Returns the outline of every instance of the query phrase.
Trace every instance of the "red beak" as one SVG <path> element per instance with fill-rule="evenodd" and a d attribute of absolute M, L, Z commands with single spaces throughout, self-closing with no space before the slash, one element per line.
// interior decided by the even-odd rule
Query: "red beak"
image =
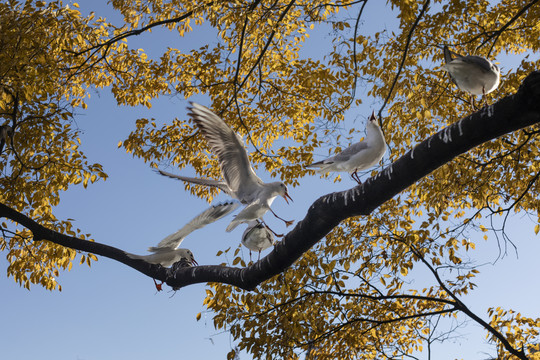
<path fill-rule="evenodd" d="M 192 263 L 192 267 L 193 265 L 194 263 L 197 267 L 199 265 L 197 261 L 193 258 Z"/>
<path fill-rule="evenodd" d="M 283 196 L 287 203 L 288 205 L 289 203 L 288 199 L 289 200 L 292 202 L 293 202 L 293 199 L 289 196 L 287 192 L 283 195 Z"/>

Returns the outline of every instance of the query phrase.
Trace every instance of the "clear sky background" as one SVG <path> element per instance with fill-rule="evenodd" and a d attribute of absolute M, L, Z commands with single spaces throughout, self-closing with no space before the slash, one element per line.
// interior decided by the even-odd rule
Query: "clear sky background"
<path fill-rule="evenodd" d="M 62 272 L 58 280 L 64 290 L 51 292 L 34 285 L 29 292 L 5 276 L 0 276 L 2 314 L 0 320 L 0 358 L 14 360 L 54 359 L 58 360 L 223 359 L 234 344 L 228 332 L 219 333 L 213 328 L 212 313 L 206 313 L 202 304 L 206 286 L 202 284 L 190 286 L 175 293 L 165 286 L 166 291 L 157 294 L 151 279 L 127 266 L 107 258 L 100 258 L 92 266 L 74 265 L 71 272 Z M 109 176 L 109 180 L 91 185 L 86 190 L 81 186 L 75 187 L 64 194 L 56 213 L 58 218 L 73 218 L 75 226 L 92 235 L 95 240 L 134 253 L 145 254 L 147 248 L 181 227 L 209 205 L 185 191 L 182 183 L 155 174 L 148 165 L 117 148 L 118 142 L 126 138 L 135 125 L 135 120 L 142 117 L 155 118 L 158 124 L 169 123 L 176 117 L 185 118 L 187 100 L 175 97 L 164 98 L 153 102 L 153 109 L 118 107 L 109 91 L 93 92 L 87 111 L 76 116 L 76 121 L 82 132 L 82 148 L 91 162 L 101 163 Z M 519 257 L 512 251 L 494 266 L 485 265 L 477 279 L 478 289 L 462 300 L 483 318 L 487 319 L 486 309 L 492 305 L 521 311 L 524 316 L 540 317 L 538 266 L 539 243 L 533 232 L 534 224 L 527 218 L 514 217 L 508 228 L 512 239 L 518 247 Z M 314 200 L 329 192 L 344 190 L 356 184 L 346 176 L 340 183 L 313 176 L 301 180 L 301 186 L 289 189 L 294 202 L 288 206 L 282 198 L 275 199 L 273 209 L 283 218 L 301 220 Z M 243 226 L 230 233 L 223 231 L 233 215 L 192 233 L 181 246 L 192 249 L 199 264 L 215 264 L 224 260 L 216 258 L 216 251 L 239 245 Z M 461 337 L 433 350 L 432 359 L 485 359 L 495 352 L 486 342 L 485 335 L 478 326 L 473 324 L 460 330 Z M 217 41 L 210 31 L 195 32 L 189 39 L 177 39 L 161 29 L 128 40 L 134 48 L 143 47 L 152 55 L 151 45 L 160 49 Z M 395 22 L 384 8 L 384 1 L 368 2 L 362 31 L 369 32 L 391 27 Z M 97 16 L 120 20 L 105 0 L 80 0 L 82 14 L 95 11 Z M 355 128 L 363 132 L 366 116 L 381 105 L 366 101 L 364 108 L 349 114 L 343 129 Z M 478 263 L 493 261 L 497 254 L 497 246 L 492 238 L 486 243 L 477 234 Z M 283 224 L 266 217 L 277 231 L 285 231 Z M 307 52 L 313 41 L 330 38 L 324 34 L 316 34 L 307 45 Z M 256 172 L 265 182 L 271 179 L 262 170 Z M 0 270 L 8 267 L 5 257 L 0 257 Z M 244 259 L 249 260 L 249 251 L 243 247 Z M 209 106 L 204 98 L 196 98 L 199 102 Z M 414 282 L 433 281 L 421 277 Z M 226 200 L 226 196 L 220 195 L 215 201 Z M 195 317 L 200 311 L 202 315 L 200 322 Z M 240 359 L 251 359 L 246 353 Z M 194 175 L 187 169 L 182 174 Z"/>

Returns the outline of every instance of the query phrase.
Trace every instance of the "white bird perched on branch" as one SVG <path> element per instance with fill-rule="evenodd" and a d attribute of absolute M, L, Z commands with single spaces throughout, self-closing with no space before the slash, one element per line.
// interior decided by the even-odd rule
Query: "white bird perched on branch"
<path fill-rule="evenodd" d="M 182 248 L 172 249 L 162 248 L 164 249 L 159 249 L 152 254 L 146 255 L 135 255 L 137 254 L 126 253 L 130 258 L 143 260 L 149 263 L 161 265 L 165 267 L 170 267 L 175 263 L 183 259 L 187 260 L 191 265 L 198 265 L 197 261 L 195 260 L 192 252 L 188 249 Z"/>
<path fill-rule="evenodd" d="M 261 251 L 266 249 L 275 244 L 275 240 L 271 231 L 262 223 L 256 220 L 254 221 L 249 221 L 247 229 L 243 232 L 241 243 L 250 250 L 250 261 L 251 259 L 251 251 L 257 251 L 259 254 L 259 261 Z"/>
<path fill-rule="evenodd" d="M 441 67 L 448 72 L 451 78 L 458 88 L 473 95 L 484 95 L 493 91 L 498 87 L 500 80 L 500 71 L 497 65 L 494 64 L 484 57 L 471 55 L 463 56 L 452 51 L 445 45 L 443 49 L 445 64 Z"/>
<path fill-rule="evenodd" d="M 366 138 L 363 140 L 350 146 L 334 156 L 318 162 L 307 165 L 307 167 L 317 167 L 316 172 L 321 173 L 327 173 L 332 171 L 339 172 L 349 172 L 354 180 L 361 184 L 361 181 L 357 172 L 363 170 L 368 169 L 378 163 L 382 158 L 386 151 L 386 144 L 383 133 L 378 124 L 376 116 L 372 113 L 366 126 Z"/>
<path fill-rule="evenodd" d="M 217 155 L 219 164 L 224 181 L 188 177 L 172 174 L 159 169 L 159 173 L 163 175 L 199 185 L 217 187 L 246 206 L 227 227 L 227 232 L 231 231 L 240 223 L 258 219 L 262 220 L 265 213 L 269 210 L 278 218 L 285 222 L 287 226 L 293 223 L 279 217 L 270 207 L 276 196 L 282 196 L 286 201 L 291 200 L 286 185 L 281 182 L 264 183 L 255 173 L 249 162 L 248 155 L 241 139 L 222 119 L 207 108 L 197 103 L 191 103 L 192 107 L 188 108 L 191 116 L 205 138 L 212 152 Z"/>
<path fill-rule="evenodd" d="M 153 254 L 147 255 L 137 255 L 125 252 L 127 256 L 133 259 L 138 259 L 143 260 L 149 263 L 155 264 L 159 264 L 165 267 L 169 267 L 178 262 L 184 260 L 192 266 L 193 264 L 198 265 L 197 261 L 196 261 L 192 252 L 188 249 L 182 248 L 176 249 L 163 249 L 163 251 L 158 251 Z M 162 283 L 158 284 L 154 278 L 153 280 L 155 285 L 158 292 L 162 290 Z"/>

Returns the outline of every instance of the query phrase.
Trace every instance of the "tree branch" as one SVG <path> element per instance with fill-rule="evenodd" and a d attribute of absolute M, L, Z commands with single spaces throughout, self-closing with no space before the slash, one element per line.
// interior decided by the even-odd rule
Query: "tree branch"
<path fill-rule="evenodd" d="M 78 56 L 90 53 L 82 63 L 71 69 L 75 69 L 77 70 L 68 77 L 72 77 L 82 72 L 86 69 L 90 68 L 104 59 L 105 59 L 110 48 L 113 44 L 131 36 L 137 36 L 144 32 L 148 31 L 155 27 L 180 22 L 192 16 L 195 10 L 191 10 L 177 17 L 158 21 L 149 24 L 141 28 L 124 32 L 115 36 L 110 39 L 77 52 L 67 50 L 65 51 L 71 53 L 75 56 Z M 105 49 L 102 55 L 89 65 L 85 67 L 92 57 L 104 48 Z M 209 7 L 213 4 L 213 0 L 208 3 L 200 6 L 199 9 L 203 9 Z"/>
<path fill-rule="evenodd" d="M 480 44 L 477 48 L 478 49 L 485 45 L 488 41 L 495 37 L 495 39 L 487 54 L 488 58 L 494 48 L 495 45 L 499 38 L 506 29 L 520 17 L 532 6 L 539 1 L 537 0 L 532 0 L 532 1 L 521 9 L 506 23 L 498 30 L 492 35 L 490 36 Z"/>
<path fill-rule="evenodd" d="M 420 12 L 408 33 L 406 42 L 401 61 L 394 79 L 387 96 L 383 104 L 379 110 L 378 113 L 379 122 L 381 122 L 382 117 L 382 113 L 392 94 L 395 86 L 402 70 L 407 56 L 408 50 L 414 31 L 418 25 L 419 22 L 429 6 L 431 0 L 426 0 Z M 380 124 L 380 125 L 382 129 L 382 124 Z"/>
<path fill-rule="evenodd" d="M 170 286 L 176 288 L 198 283 L 215 282 L 225 283 L 247 290 L 252 290 L 261 283 L 284 271 L 343 220 L 354 216 L 367 215 L 393 197 L 441 166 L 474 147 L 508 133 L 540 122 L 540 72 L 536 71 L 527 77 L 516 94 L 506 97 L 491 105 L 443 129 L 421 143 L 378 174 L 350 190 L 329 194 L 321 197 L 312 204 L 303 220 L 276 245 L 270 254 L 250 266 L 243 268 L 219 266 L 203 266 L 175 269 L 168 269 L 139 260 L 130 259 L 123 250 L 102 244 L 64 235 L 45 228 L 26 216 L 0 203 L 0 217 L 8 218 L 31 230 L 34 234 L 34 241 L 48 240 L 63 246 L 104 256 L 121 262 L 151 277 L 164 281 Z"/>
<path fill-rule="evenodd" d="M 507 350 L 514 355 L 523 360 L 528 360 L 523 350 L 519 350 L 513 347 L 505 336 L 469 309 L 445 284 L 439 275 L 436 269 L 432 267 L 429 263 L 413 245 L 409 245 L 412 251 L 429 270 L 434 276 L 439 285 L 455 302 L 455 310 L 461 311 L 471 318 L 500 341 L 506 350 Z"/>

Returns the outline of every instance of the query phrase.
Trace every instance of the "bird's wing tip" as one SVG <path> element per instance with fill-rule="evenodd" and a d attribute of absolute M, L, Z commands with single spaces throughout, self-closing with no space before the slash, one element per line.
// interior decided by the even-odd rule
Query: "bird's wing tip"
<path fill-rule="evenodd" d="M 235 220 L 234 220 L 227 226 L 226 231 L 226 232 L 230 232 L 236 228 L 237 227 L 239 223 L 235 222 Z"/>

